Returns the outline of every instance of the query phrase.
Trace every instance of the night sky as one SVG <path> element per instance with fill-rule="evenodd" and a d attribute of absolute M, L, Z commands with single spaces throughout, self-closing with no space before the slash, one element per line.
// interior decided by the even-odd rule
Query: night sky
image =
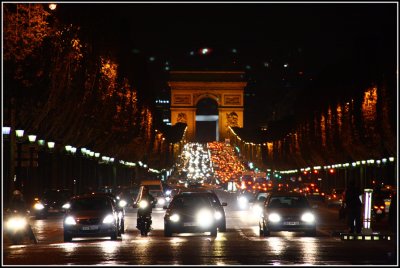
<path fill-rule="evenodd" d="M 300 90 L 308 87 L 322 74 L 337 69 L 339 76 L 341 69 L 347 69 L 344 63 L 354 61 L 361 65 L 364 58 L 370 58 L 386 68 L 395 67 L 397 56 L 397 7 L 395 3 L 312 3 L 286 3 L 272 4 L 267 2 L 254 4 L 244 3 L 188 3 L 184 4 L 168 3 L 163 4 L 157 3 L 140 4 L 134 2 L 118 4 L 110 2 L 85 4 L 59 3 L 57 14 L 62 21 L 80 25 L 86 39 L 95 44 L 97 49 L 109 53 L 116 58 L 120 65 L 120 71 L 130 77 L 144 100 L 152 103 L 156 97 L 169 93 L 167 83 L 169 70 L 195 69 L 222 70 L 245 70 L 248 84 L 245 90 L 247 104 L 246 109 L 250 114 L 257 110 L 262 111 L 254 120 L 258 122 L 270 120 L 276 108 L 286 102 L 287 106 L 282 113 L 289 113 L 291 104 Z M 203 55 L 200 48 L 209 47 L 209 53 Z M 354 73 L 350 67 L 348 73 Z"/>

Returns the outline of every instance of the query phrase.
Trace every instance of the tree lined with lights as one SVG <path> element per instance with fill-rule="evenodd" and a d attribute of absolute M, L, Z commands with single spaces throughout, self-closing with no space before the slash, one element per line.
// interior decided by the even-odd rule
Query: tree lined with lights
<path fill-rule="evenodd" d="M 74 144 L 78 146 L 87 146 L 102 153 L 133 161 L 140 159 L 142 153 L 132 148 L 141 147 L 143 139 L 149 139 L 153 122 L 151 110 L 138 100 L 136 91 L 127 78 L 119 74 L 117 62 L 111 57 L 94 49 L 95 44 L 85 42 L 80 39 L 81 30 L 78 26 L 61 24 L 47 9 L 45 4 L 33 4 L 4 4 L 4 34 L 5 98 L 6 120 L 15 112 L 16 125 L 24 128 L 28 132 L 36 133 L 41 137 L 50 138 L 64 144 Z"/>

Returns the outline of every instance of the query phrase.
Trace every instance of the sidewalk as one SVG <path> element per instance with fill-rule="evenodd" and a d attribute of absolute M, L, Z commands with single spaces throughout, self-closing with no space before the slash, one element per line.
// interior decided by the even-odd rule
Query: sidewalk
<path fill-rule="evenodd" d="M 385 234 L 390 235 L 394 235 L 396 234 L 392 231 L 387 218 L 386 216 L 385 218 L 378 221 L 372 220 L 371 225 L 371 229 L 373 233 Z M 348 228 L 345 221 L 343 220 L 342 219 L 340 226 L 338 226 L 332 232 L 332 236 L 340 236 L 340 233 L 346 233 L 348 232 Z"/>

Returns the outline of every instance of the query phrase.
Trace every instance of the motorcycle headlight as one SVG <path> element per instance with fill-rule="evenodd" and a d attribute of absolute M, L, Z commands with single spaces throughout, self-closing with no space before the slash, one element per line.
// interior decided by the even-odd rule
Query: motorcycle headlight
<path fill-rule="evenodd" d="M 181 219 L 180 218 L 178 214 L 174 214 L 170 216 L 170 220 L 173 222 L 177 222 Z"/>
<path fill-rule="evenodd" d="M 165 193 L 166 195 L 170 195 L 171 194 L 171 190 L 167 190 Z"/>
<path fill-rule="evenodd" d="M 7 224 L 6 224 L 8 229 L 19 230 L 25 228 L 26 224 L 27 226 L 27 222 L 26 218 L 22 217 L 13 217 L 8 220 Z"/>
<path fill-rule="evenodd" d="M 220 220 L 222 217 L 222 213 L 218 211 L 216 211 L 214 215 L 216 220 Z"/>
<path fill-rule="evenodd" d="M 109 224 L 114 222 L 114 216 L 110 214 L 111 215 L 108 215 L 104 218 L 103 223 L 105 224 Z"/>
<path fill-rule="evenodd" d="M 165 203 L 165 199 L 163 198 L 159 198 L 157 202 L 159 203 L 157 204 L 164 205 Z"/>
<path fill-rule="evenodd" d="M 69 216 L 65 218 L 65 224 L 68 225 L 76 225 L 76 222 L 74 218 L 75 217 Z"/>
<path fill-rule="evenodd" d="M 268 217 L 269 221 L 275 223 L 280 221 L 281 219 L 281 217 L 276 213 L 271 213 Z"/>
<path fill-rule="evenodd" d="M 40 203 L 35 203 L 34 206 L 35 211 L 36 210 L 40 210 L 44 209 L 44 205 L 43 204 L 39 202 Z"/>
<path fill-rule="evenodd" d="M 208 209 L 204 209 L 199 211 L 196 217 L 196 222 L 202 227 L 208 227 L 212 225 L 213 221 L 213 216 L 211 212 L 212 211 L 206 210 Z"/>
<path fill-rule="evenodd" d="M 242 208 L 246 208 L 246 207 L 248 203 L 248 201 L 246 197 L 242 196 L 243 197 L 239 197 L 238 202 L 240 207 Z"/>
<path fill-rule="evenodd" d="M 68 203 L 65 204 L 61 207 L 64 209 L 69 209 L 70 208 L 70 204 Z"/>
<path fill-rule="evenodd" d="M 128 203 L 124 200 L 120 200 L 119 202 L 119 206 L 121 207 L 125 207 L 127 204 Z"/>
<path fill-rule="evenodd" d="M 301 218 L 302 221 L 309 223 L 311 223 L 315 221 L 315 217 L 312 213 L 308 212 L 306 213 L 304 213 Z"/>
<path fill-rule="evenodd" d="M 171 199 L 169 196 L 165 198 L 168 203 Z"/>
<path fill-rule="evenodd" d="M 139 207 L 143 209 L 144 208 L 145 208 L 149 205 L 147 201 L 145 200 L 143 200 L 139 202 Z"/>

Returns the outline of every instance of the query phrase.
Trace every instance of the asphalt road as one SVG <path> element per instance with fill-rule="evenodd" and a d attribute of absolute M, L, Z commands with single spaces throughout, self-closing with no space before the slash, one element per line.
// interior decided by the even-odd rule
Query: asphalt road
<path fill-rule="evenodd" d="M 398 263 L 397 248 L 397 240 L 387 241 L 344 241 L 332 234 L 346 230 L 344 222 L 338 220 L 335 208 L 328 208 L 321 203 L 316 210 L 318 217 L 318 228 L 316 237 L 308 237 L 300 233 L 280 232 L 274 233 L 269 237 L 259 237 L 257 219 L 251 211 L 239 210 L 236 204 L 236 195 L 224 192 L 220 192 L 221 201 L 229 203 L 226 208 L 227 224 L 227 232 L 218 234 L 215 239 L 207 234 L 175 234 L 171 237 L 163 237 L 163 218 L 165 211 L 161 209 L 153 210 L 153 231 L 146 237 L 142 237 L 136 228 L 136 209 L 128 209 L 126 217 L 126 233 L 117 241 L 111 241 L 107 238 L 78 238 L 69 243 L 63 243 L 62 215 L 51 216 L 47 219 L 39 220 L 30 219 L 39 242 L 36 246 L 28 241 L 21 245 L 11 245 L 7 238 L 3 238 L 3 265 L 394 265 Z"/>

